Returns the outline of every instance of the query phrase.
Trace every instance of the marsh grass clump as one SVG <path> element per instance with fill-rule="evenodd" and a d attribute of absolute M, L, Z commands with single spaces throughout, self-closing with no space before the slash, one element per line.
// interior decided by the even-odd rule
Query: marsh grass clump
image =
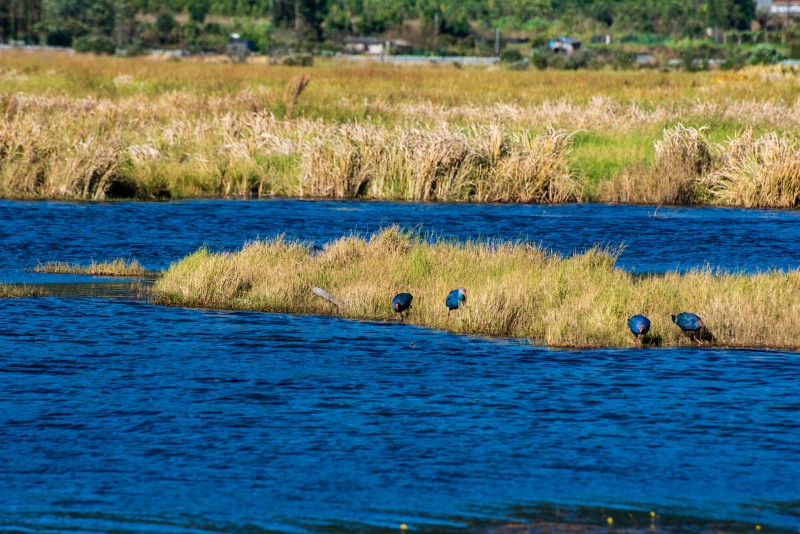
<path fill-rule="evenodd" d="M 580 187 L 570 168 L 570 133 L 552 130 L 536 136 L 530 131 L 508 133 L 496 126 L 482 127 L 474 125 L 467 129 L 453 130 L 443 126 L 432 129 L 408 128 L 391 130 L 368 124 L 338 126 L 327 138 L 316 138 L 306 150 L 308 156 L 304 161 L 301 179 L 301 195 L 342 198 L 364 197 L 369 198 L 416 200 L 465 200 L 487 202 L 565 202 L 580 199 Z"/>
<path fill-rule="evenodd" d="M 510 145 L 517 148 L 505 157 L 499 158 L 496 171 L 491 179 L 476 184 L 476 188 L 479 192 L 476 196 L 483 201 L 557 203 L 581 200 L 581 186 L 575 178 L 571 167 L 570 144 L 572 135 L 567 132 L 550 129 L 546 134 L 536 136 L 516 134 Z"/>
<path fill-rule="evenodd" d="M 655 163 L 648 167 L 640 165 L 628 168 L 601 187 L 601 199 L 615 202 L 665 204 L 696 204 L 703 203 L 717 205 L 767 208 L 792 208 L 800 206 L 800 144 L 795 136 L 787 133 L 768 132 L 758 137 L 750 127 L 723 143 L 713 144 L 708 141 L 704 128 L 696 129 L 677 125 L 669 130 L 665 130 L 663 139 L 655 143 Z"/>
<path fill-rule="evenodd" d="M 68 124 L 58 124 L 30 114 L 17 114 L 0 118 L 0 194 L 7 197 L 18 197 L 79 198 L 97 200 L 105 198 L 109 190 L 116 181 L 123 179 L 118 130 L 112 126 L 106 130 L 104 125 L 96 130 L 97 126 L 73 125 L 75 130 L 70 131 Z"/>
<path fill-rule="evenodd" d="M 654 165 L 663 174 L 677 173 L 696 178 L 702 175 L 710 169 L 713 163 L 710 143 L 707 136 L 708 127 L 694 128 L 685 126 L 681 124 L 677 124 L 671 128 L 664 130 L 662 139 L 654 143 L 655 155 Z"/>
<path fill-rule="evenodd" d="M 704 183 L 715 203 L 731 206 L 794 208 L 800 206 L 800 145 L 794 136 L 772 132 L 756 137 L 751 128 L 729 140 L 725 146 L 721 146 L 723 162 L 718 170 L 708 176 Z"/>
<path fill-rule="evenodd" d="M 694 128 L 678 124 L 663 131 L 662 138 L 654 143 L 654 160 L 651 166 L 636 165 L 623 170 L 616 178 L 606 183 L 601 194 L 603 200 L 616 202 L 662 204 L 691 204 L 701 202 L 705 191 L 701 184 L 701 180 L 710 170 L 715 162 L 711 144 L 707 136 L 707 128 Z"/>
<path fill-rule="evenodd" d="M 0 299 L 38 297 L 47 296 L 47 293 L 43 287 L 39 286 L 32 286 L 12 284 L 0 284 Z"/>
<path fill-rule="evenodd" d="M 800 348 L 800 271 L 774 272 L 751 275 L 717 273 L 705 270 L 639 278 L 614 266 L 619 249 L 599 247 L 568 257 L 550 253 L 524 242 L 476 241 L 461 243 L 426 237 L 393 226 L 369 237 L 345 236 L 313 254 L 309 246 L 279 238 L 249 243 L 237 252 L 212 253 L 204 248 L 172 265 L 154 287 L 154 301 L 169 305 L 226 309 L 248 309 L 272 312 L 333 315 L 355 319 L 394 320 L 389 304 L 392 296 L 404 291 L 414 294 L 414 308 L 406 320 L 411 323 L 453 332 L 529 339 L 533 342 L 562 347 L 604 347 L 633 345 L 625 323 L 630 316 L 641 312 L 653 321 L 648 339 L 667 346 L 690 343 L 671 322 L 670 315 L 688 309 L 700 314 L 718 344 L 728 346 Z M 444 297 L 457 286 L 469 289 L 467 304 L 448 317 Z M 318 285 L 346 303 L 342 309 L 314 296 L 310 290 Z"/>
<path fill-rule="evenodd" d="M 33 272 L 55 274 L 80 274 L 102 276 L 137 277 L 154 275 L 154 273 L 146 269 L 136 260 L 129 260 L 118 258 L 110 261 L 98 262 L 93 261 L 89 264 L 84 266 L 65 262 L 48 262 L 44 264 L 40 264 L 33 268 Z"/>

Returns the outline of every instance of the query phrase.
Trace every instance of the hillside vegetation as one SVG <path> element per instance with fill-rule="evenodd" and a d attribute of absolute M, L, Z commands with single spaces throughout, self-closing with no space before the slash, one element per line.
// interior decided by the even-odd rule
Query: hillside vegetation
<path fill-rule="evenodd" d="M 342 37 L 350 35 L 402 37 L 420 52 L 494 54 L 494 30 L 502 30 L 504 43 L 523 40 L 538 48 L 557 35 L 568 34 L 589 40 L 593 36 L 613 35 L 614 40 L 650 43 L 674 40 L 706 38 L 706 28 L 716 29 L 715 41 L 754 42 L 767 40 L 765 32 L 773 35 L 770 42 L 796 40 L 796 32 L 787 31 L 785 20 L 756 11 L 753 0 L 664 0 L 657 2 L 627 0 L 361 0 L 28 0 L 0 3 L 0 43 L 11 40 L 61 46 L 74 46 L 76 50 L 112 53 L 120 49 L 131 55 L 147 49 L 172 48 L 223 51 L 230 33 L 237 33 L 261 53 L 285 48 L 312 50 L 337 49 Z M 752 33 L 754 21 L 758 30 Z"/>

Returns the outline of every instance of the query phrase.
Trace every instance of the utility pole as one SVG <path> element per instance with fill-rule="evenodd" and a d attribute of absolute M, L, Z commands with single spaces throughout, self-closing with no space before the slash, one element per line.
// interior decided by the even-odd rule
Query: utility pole
<path fill-rule="evenodd" d="M 495 56 L 499 56 L 500 52 L 500 29 L 496 27 L 494 51 L 495 55 Z"/>

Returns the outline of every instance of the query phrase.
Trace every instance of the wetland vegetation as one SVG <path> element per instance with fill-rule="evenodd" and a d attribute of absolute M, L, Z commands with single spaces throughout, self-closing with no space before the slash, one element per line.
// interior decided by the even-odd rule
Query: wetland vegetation
<path fill-rule="evenodd" d="M 19 284 L 0 284 L 0 299 L 17 298 L 25 298 L 46 296 L 47 292 L 40 286 L 34 286 Z"/>
<path fill-rule="evenodd" d="M 31 270 L 34 272 L 52 274 L 80 274 L 98 276 L 133 277 L 140 277 L 158 274 L 147 270 L 136 260 L 128 260 L 119 258 L 114 260 L 98 262 L 92 261 L 86 265 L 82 265 L 66 262 L 49 262 L 38 265 Z"/>
<path fill-rule="evenodd" d="M 596 347 L 633 346 L 633 338 L 624 324 L 631 315 L 642 313 L 653 321 L 644 344 L 672 346 L 691 343 L 671 321 L 671 314 L 690 310 L 701 316 L 708 327 L 707 338 L 722 346 L 797 349 L 800 336 L 800 271 L 766 272 L 752 275 L 721 273 L 710 270 L 637 276 L 615 267 L 616 250 L 597 248 L 568 257 L 550 253 L 524 242 L 454 242 L 424 239 L 419 235 L 391 227 L 367 239 L 355 236 L 343 237 L 316 253 L 307 245 L 278 238 L 251 242 L 236 252 L 213 253 L 204 248 L 172 265 L 154 285 L 154 300 L 161 304 L 203 308 L 256 310 L 270 312 L 331 315 L 357 319 L 394 320 L 396 316 L 388 305 L 395 294 L 407 291 L 415 296 L 407 322 L 453 332 L 524 339 L 554 347 Z M 448 316 L 444 297 L 455 287 L 468 288 L 467 305 Z M 346 304 L 338 308 L 312 294 L 315 285 L 324 288 Z"/>
<path fill-rule="evenodd" d="M 776 207 L 796 207 L 800 202 L 800 159 L 797 139 L 800 110 L 796 92 L 800 77 L 791 67 L 753 67 L 737 72 L 580 71 L 521 72 L 492 68 L 456 68 L 450 65 L 406 66 L 343 63 L 332 60 L 304 70 L 256 63 L 234 64 L 211 60 L 160 61 L 149 58 L 109 58 L 50 53 L 7 52 L 0 55 L 0 196 L 5 198 L 140 199 L 279 196 L 313 198 L 358 198 L 411 200 L 531 202 L 606 201 L 616 202 Z"/>

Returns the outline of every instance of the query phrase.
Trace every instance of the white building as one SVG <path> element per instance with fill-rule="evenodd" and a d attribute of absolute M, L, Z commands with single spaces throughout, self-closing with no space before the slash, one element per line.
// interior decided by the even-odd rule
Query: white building
<path fill-rule="evenodd" d="M 771 14 L 778 15 L 800 15 L 800 0 L 756 0 L 756 10 L 768 10 Z"/>

